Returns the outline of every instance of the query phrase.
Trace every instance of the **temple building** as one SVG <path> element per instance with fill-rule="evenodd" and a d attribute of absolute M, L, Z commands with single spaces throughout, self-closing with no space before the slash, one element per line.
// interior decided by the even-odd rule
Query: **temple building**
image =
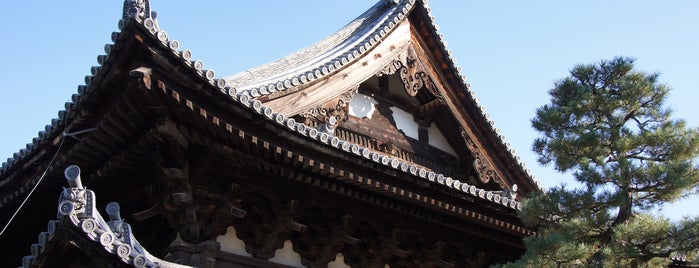
<path fill-rule="evenodd" d="M 8 226 L 0 238 L 3 249 L 2 266 L 47 267 L 482 267 L 518 259 L 524 252 L 523 238 L 536 234 L 518 219 L 522 198 L 541 189 L 487 116 L 445 46 L 425 0 L 381 0 L 329 37 L 273 62 L 228 76 L 220 76 L 197 60 L 160 26 L 148 0 L 126 0 L 119 28 L 91 72 L 56 119 L 0 167 L 0 223 Z"/>

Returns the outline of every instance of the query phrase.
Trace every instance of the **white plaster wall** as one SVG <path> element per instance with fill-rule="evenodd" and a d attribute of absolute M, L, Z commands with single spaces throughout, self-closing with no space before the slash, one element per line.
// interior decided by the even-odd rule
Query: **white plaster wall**
<path fill-rule="evenodd" d="M 397 107 L 390 107 L 390 109 L 393 113 L 393 118 L 396 123 L 396 127 L 400 130 L 402 130 L 405 135 L 414 139 L 418 140 L 419 138 L 418 130 L 419 126 L 413 119 L 413 115 Z"/>
<path fill-rule="evenodd" d="M 453 148 L 449 144 L 447 140 L 435 124 L 431 124 L 428 133 L 428 138 L 429 136 L 428 142 L 430 145 L 439 149 L 454 156 L 457 156 L 457 154 Z"/>
<path fill-rule="evenodd" d="M 331 262 L 329 262 L 327 267 L 330 268 L 350 268 L 350 266 L 345 263 L 344 260 L 344 256 L 342 253 L 338 253 L 336 256 L 335 260 L 334 260 Z"/>
<path fill-rule="evenodd" d="M 300 255 L 293 250 L 293 246 L 291 241 L 287 240 L 284 243 L 284 247 L 275 251 L 275 256 L 267 261 L 295 267 L 306 267 L 302 264 Z"/>
<path fill-rule="evenodd" d="M 251 257 L 253 256 L 245 251 L 245 243 L 237 237 L 236 231 L 234 227 L 228 226 L 226 234 L 217 237 L 216 240 L 220 245 L 220 250 L 226 252 L 243 256 Z M 301 261 L 301 256 L 293 250 L 293 243 L 289 240 L 285 240 L 283 248 L 282 248 L 275 251 L 275 256 L 267 261 L 294 267 L 305 267 Z M 345 263 L 343 253 L 338 253 L 333 261 L 328 263 L 328 268 L 349 268 L 350 266 Z"/>
<path fill-rule="evenodd" d="M 216 240 L 220 245 L 220 250 L 226 252 L 238 255 L 251 257 L 252 255 L 245 251 L 245 245 L 244 241 L 240 240 L 237 236 L 235 228 L 231 226 L 228 226 L 226 234 L 217 237 Z"/>
<path fill-rule="evenodd" d="M 350 100 L 349 114 L 361 118 L 367 118 L 371 119 L 372 116 L 375 110 L 375 105 L 379 103 L 372 97 L 362 94 L 356 93 L 353 97 L 351 101 Z"/>

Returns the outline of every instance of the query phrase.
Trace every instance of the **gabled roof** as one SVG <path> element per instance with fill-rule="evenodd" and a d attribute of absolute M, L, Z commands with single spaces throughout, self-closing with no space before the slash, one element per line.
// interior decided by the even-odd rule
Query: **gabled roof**
<path fill-rule="evenodd" d="M 265 65 L 245 73 L 225 78 L 216 78 L 213 70 L 204 70 L 202 61 L 191 61 L 191 51 L 180 49 L 179 42 L 171 38 L 160 28 L 145 1 L 146 6 L 130 10 L 127 5 L 138 1 L 125 0 L 124 16 L 119 24 L 121 30 L 128 30 L 132 32 L 116 32 L 111 35 L 114 43 L 105 46 L 106 55 L 97 56 L 100 66 L 92 67 L 92 72 L 66 105 L 64 110 L 26 147 L 5 162 L 0 169 L 0 191 L 7 194 L 0 198 L 0 208 L 6 211 L 14 208 L 6 205 L 17 204 L 44 176 L 30 177 L 41 172 L 37 170 L 37 163 L 50 162 L 60 151 L 64 140 L 71 135 L 78 135 L 89 129 L 71 133 L 70 126 L 88 118 L 91 111 L 84 115 L 85 108 L 92 104 L 92 98 L 102 90 L 100 83 L 108 77 L 116 59 L 121 58 L 126 42 L 134 41 L 134 32 L 139 32 L 135 39 L 144 38 L 151 44 L 157 44 L 159 51 L 163 51 L 182 65 L 181 71 L 206 85 L 200 93 L 212 96 L 246 114 L 246 119 L 276 126 L 275 130 L 298 139 L 304 139 L 314 146 L 363 161 L 372 161 L 383 168 L 390 169 L 402 177 L 409 177 L 424 181 L 430 187 L 456 193 L 461 196 L 469 196 L 468 200 L 477 200 L 476 204 L 485 204 L 491 207 L 506 208 L 507 213 L 512 215 L 522 204 L 506 193 L 489 191 L 430 170 L 426 168 L 327 134 L 285 116 L 256 98 L 271 93 L 269 85 L 274 85 L 274 91 L 299 90 L 325 79 L 357 62 L 390 36 L 401 23 L 411 18 L 412 14 L 420 14 L 415 19 L 429 18 L 429 9 L 423 1 L 381 1 L 336 34 L 308 49 L 303 50 L 275 63 Z M 468 105 L 482 112 L 475 117 L 489 127 L 490 136 L 501 138 L 472 95 L 472 91 L 468 91 Z M 436 48 L 444 56 L 449 56 L 431 20 L 426 22 L 430 29 L 427 34 L 443 45 Z M 475 213 L 470 213 L 485 225 L 499 220 Z M 459 84 L 467 90 L 468 84 L 464 82 L 452 60 L 448 68 L 461 79 Z M 530 235 L 531 231 L 500 222 L 502 228 L 518 228 L 514 232 Z M 523 168 L 517 157 L 509 152 L 509 160 Z M 499 140 L 498 146 L 508 153 L 508 147 L 504 141 Z M 244 80 L 244 74 L 256 74 Z"/>
<path fill-rule="evenodd" d="M 519 158 L 486 112 L 463 75 L 445 41 L 440 33 L 426 1 L 416 0 L 393 1 L 383 0 L 378 3 L 334 34 L 319 42 L 290 54 L 276 61 L 224 78 L 228 86 L 235 88 L 237 92 L 248 95 L 253 98 L 270 95 L 283 95 L 285 91 L 293 92 L 303 90 L 323 81 L 360 60 L 373 49 L 387 39 L 404 20 L 417 20 L 427 28 L 422 35 L 438 46 L 434 48 L 449 65 L 447 69 L 458 78 L 458 87 L 466 91 L 467 100 L 463 105 L 475 108 L 476 113 L 470 114 L 487 127 L 488 136 L 498 137 L 494 143 L 510 163 L 518 168 L 526 179 L 517 183 L 527 191 L 538 191 L 539 183 L 531 172 Z M 278 110 L 280 105 L 271 102 L 272 107 Z M 301 108 L 296 108 L 291 112 L 298 112 Z M 286 106 L 283 111 L 287 112 Z"/>
<path fill-rule="evenodd" d="M 163 47 L 169 49 L 178 56 L 207 82 L 219 88 L 219 93 L 261 115 L 263 119 L 269 120 L 285 126 L 291 131 L 323 144 L 387 165 L 402 171 L 449 187 L 458 188 L 470 194 L 483 197 L 491 196 L 486 191 L 402 161 L 319 132 L 315 129 L 296 122 L 292 119 L 277 113 L 254 98 L 276 92 L 310 85 L 356 62 L 374 47 L 388 37 L 393 30 L 412 13 L 421 12 L 431 20 L 426 22 L 431 28 L 445 55 L 450 55 L 434 24 L 434 19 L 430 14 L 430 9 L 425 2 L 412 0 L 392 1 L 382 0 L 356 19 L 334 34 L 324 40 L 274 62 L 226 78 L 216 78 L 212 70 L 203 70 L 201 61 L 191 61 L 191 52 L 187 50 L 179 51 L 179 42 L 171 39 L 159 27 L 155 19 L 147 12 L 131 17 L 126 10 L 120 28 L 131 22 L 132 18 L 149 30 L 153 38 L 159 40 Z M 58 145 L 63 133 L 66 120 L 70 121 L 78 111 L 79 104 L 92 89 L 91 82 L 101 78 L 100 67 L 93 67 L 93 74 L 86 78 L 86 85 L 80 87 L 78 93 L 73 96 L 73 101 L 65 103 L 66 110 L 59 112 L 59 118 L 54 119 L 29 144 L 4 162 L 0 170 L 0 187 L 19 179 L 7 175 L 13 170 L 21 168 L 55 150 L 49 149 Z M 518 166 L 529 179 L 528 184 L 534 185 L 538 184 L 513 151 L 478 102 L 463 75 L 459 74 L 460 68 L 455 65 L 455 60 L 450 58 L 450 69 L 461 79 L 461 83 L 470 97 L 468 105 L 475 107 L 481 112 L 478 119 L 486 123 L 490 128 L 491 135 L 499 138 L 499 147 L 507 153 L 507 158 Z M 25 194 L 31 184 L 21 186 L 12 194 L 0 200 L 0 207 Z M 112 45 L 106 45 L 108 55 L 97 57 L 101 64 L 107 61 Z M 509 199 L 506 206 L 517 207 L 519 203 Z M 116 42 L 119 38 L 119 33 L 114 33 L 111 38 Z"/>

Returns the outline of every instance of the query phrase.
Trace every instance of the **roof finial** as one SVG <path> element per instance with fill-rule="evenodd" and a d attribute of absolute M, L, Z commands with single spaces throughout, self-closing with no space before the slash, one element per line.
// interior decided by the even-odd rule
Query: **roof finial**
<path fill-rule="evenodd" d="M 151 14 L 150 5 L 148 0 L 125 0 L 123 7 L 123 19 L 136 18 L 142 20 L 149 18 L 155 19 L 155 13 Z"/>
<path fill-rule="evenodd" d="M 150 4 L 148 0 L 124 0 L 123 9 L 123 18 L 119 22 L 119 28 L 120 30 L 126 25 L 129 20 L 134 19 L 146 26 L 146 28 L 150 30 L 154 33 L 160 29 L 157 22 L 157 13 L 150 10 Z"/>
<path fill-rule="evenodd" d="M 80 168 L 76 165 L 69 165 L 64 171 L 64 175 L 70 187 L 73 188 L 83 189 L 82 183 L 81 182 L 81 178 L 80 174 L 81 172 Z"/>

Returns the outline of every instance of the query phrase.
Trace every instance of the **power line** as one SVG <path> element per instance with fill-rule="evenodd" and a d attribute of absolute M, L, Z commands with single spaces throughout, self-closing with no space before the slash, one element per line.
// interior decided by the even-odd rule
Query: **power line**
<path fill-rule="evenodd" d="M 34 186 L 28 194 L 24 199 L 20 205 L 15 211 L 12 216 L 8 221 L 0 232 L 0 236 L 2 236 L 6 230 L 10 225 L 14 219 L 28 200 L 39 185 L 40 184 L 60 152 L 65 141 L 66 133 L 64 132 L 61 137 L 61 141 L 58 148 L 50 160 L 48 165 L 43 172 Z"/>
<path fill-rule="evenodd" d="M 36 183 L 28 194 L 16 210 L 0 232 L 1 237 L 17 215 L 39 185 L 42 181 L 53 164 L 56 158 L 60 152 L 65 141 L 67 137 L 71 137 L 79 141 L 82 141 L 77 136 L 97 129 L 95 128 L 86 129 L 72 132 L 63 132 L 60 143 L 57 150 L 51 158 L 48 165 L 43 172 Z"/>

